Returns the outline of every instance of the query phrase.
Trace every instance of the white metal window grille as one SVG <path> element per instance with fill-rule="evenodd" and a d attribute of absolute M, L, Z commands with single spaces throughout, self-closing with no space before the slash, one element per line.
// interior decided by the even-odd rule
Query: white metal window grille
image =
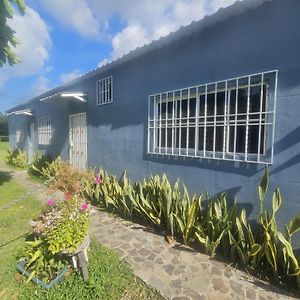
<path fill-rule="evenodd" d="M 277 85 L 278 70 L 271 71 L 244 76 L 192 87 L 150 95 L 148 105 L 148 146 L 147 153 L 152 154 L 182 156 L 202 158 L 228 160 L 269 164 L 273 162 L 273 152 Z"/>
<path fill-rule="evenodd" d="M 15 122 L 15 131 L 16 143 L 20 143 L 23 142 L 24 138 L 24 121 L 21 119 L 17 119 Z"/>
<path fill-rule="evenodd" d="M 38 123 L 38 141 L 39 145 L 49 145 L 51 141 L 52 134 L 51 121 L 50 117 L 46 116 L 48 117 L 43 117 L 39 118 Z"/>
<path fill-rule="evenodd" d="M 101 105 L 111 103 L 113 102 L 113 83 L 112 76 L 108 76 L 110 77 L 107 77 L 98 81 L 97 84 L 97 105 Z"/>

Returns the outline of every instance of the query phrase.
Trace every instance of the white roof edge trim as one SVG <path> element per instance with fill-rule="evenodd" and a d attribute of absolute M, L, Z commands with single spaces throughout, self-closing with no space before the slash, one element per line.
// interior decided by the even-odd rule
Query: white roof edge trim
<path fill-rule="evenodd" d="M 86 99 L 83 98 L 87 96 L 87 93 L 81 92 L 64 92 L 60 93 L 56 93 L 40 99 L 40 101 L 44 101 L 49 100 L 56 97 L 70 98 L 74 98 L 82 102 L 86 102 Z"/>
<path fill-rule="evenodd" d="M 87 96 L 87 93 L 80 92 L 82 93 L 61 93 L 60 96 L 65 98 L 68 97 L 72 97 L 80 101 L 85 102 L 86 102 L 86 99 L 83 98 Z"/>
<path fill-rule="evenodd" d="M 14 111 L 6 114 L 7 116 L 12 115 L 23 115 L 21 114 L 26 115 L 32 116 L 33 114 L 31 110 L 30 109 L 26 109 L 24 110 Z"/>

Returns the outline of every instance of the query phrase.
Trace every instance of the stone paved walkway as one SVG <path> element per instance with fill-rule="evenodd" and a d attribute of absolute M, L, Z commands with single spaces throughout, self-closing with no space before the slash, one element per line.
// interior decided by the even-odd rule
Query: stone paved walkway
<path fill-rule="evenodd" d="M 219 300 L 228 299 L 255 299 L 259 300 L 282 299 L 292 299 L 287 294 L 265 282 L 260 281 L 241 271 L 234 269 L 222 262 L 215 260 L 211 260 L 205 255 L 195 251 L 176 242 L 172 244 L 167 243 L 162 236 L 152 233 L 144 227 L 118 218 L 105 212 L 95 211 L 92 215 L 92 233 L 103 245 L 116 250 L 120 257 L 126 261 L 132 266 L 134 273 L 149 285 L 160 292 L 162 295 L 168 299 L 180 300 L 189 299 L 195 300 L 200 299 Z"/>
<path fill-rule="evenodd" d="M 222 262 L 211 260 L 207 256 L 175 242 L 171 244 L 167 243 L 162 236 L 155 234 L 144 227 L 121 219 L 107 213 L 94 209 L 92 215 L 91 233 L 104 245 L 114 250 L 126 261 L 132 266 L 134 273 L 150 286 L 157 290 L 167 299 L 181 300 L 188 299 L 194 300 L 201 299 L 217 300 L 234 299 L 268 300 L 273 299 L 293 299 L 283 291 L 274 287 L 267 283 L 258 280 L 243 272 L 234 269 Z M 63 196 L 59 191 L 51 195 L 48 189 L 43 185 L 29 179 L 26 171 L 15 171 L 0 165 L 0 171 L 10 173 L 13 178 L 26 187 L 38 199 L 45 201 L 50 197 L 59 198 Z"/>

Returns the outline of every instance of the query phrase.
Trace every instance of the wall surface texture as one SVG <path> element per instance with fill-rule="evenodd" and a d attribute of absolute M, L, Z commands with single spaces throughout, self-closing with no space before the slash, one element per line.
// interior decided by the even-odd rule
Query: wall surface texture
<path fill-rule="evenodd" d="M 240 207 L 245 207 L 254 218 L 258 211 L 257 188 L 265 167 L 261 164 L 251 164 L 227 161 L 147 155 L 147 110 L 148 96 L 155 93 L 187 87 L 249 74 L 278 69 L 278 85 L 274 153 L 274 162 L 270 168 L 271 178 L 270 191 L 279 185 L 283 195 L 283 207 L 279 216 L 281 224 L 287 223 L 294 214 L 300 210 L 300 138 L 300 62 L 299 58 L 300 48 L 300 0 L 275 0 L 207 28 L 179 40 L 129 61 L 101 70 L 95 75 L 82 80 L 65 90 L 88 92 L 88 103 L 83 103 L 59 99 L 44 102 L 36 101 L 25 106 L 34 110 L 33 121 L 37 127 L 37 118 L 43 115 L 52 116 L 54 132 L 51 146 L 39 147 L 35 144 L 35 148 L 55 155 L 60 154 L 64 159 L 68 159 L 68 114 L 87 112 L 88 134 L 88 166 L 93 167 L 102 167 L 112 173 L 119 175 L 126 169 L 133 180 L 138 180 L 156 173 L 166 173 L 172 182 L 180 178 L 188 187 L 191 192 L 201 192 L 206 188 L 210 194 L 227 191 L 231 198 L 237 197 Z M 113 103 L 96 107 L 96 81 L 107 76 L 113 76 L 114 94 Z M 270 204 L 271 196 L 270 192 L 267 203 Z M 300 245 L 300 236 L 297 243 Z"/>

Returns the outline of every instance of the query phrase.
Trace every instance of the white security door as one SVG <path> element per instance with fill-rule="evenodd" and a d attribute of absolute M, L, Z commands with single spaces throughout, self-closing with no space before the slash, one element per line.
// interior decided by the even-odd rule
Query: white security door
<path fill-rule="evenodd" d="M 69 156 L 70 164 L 75 167 L 79 169 L 85 170 L 87 166 L 87 134 L 86 117 L 86 113 L 81 113 L 77 114 L 71 115 L 69 117 Z"/>
<path fill-rule="evenodd" d="M 29 163 L 32 163 L 33 158 L 35 151 L 34 146 L 35 148 L 35 129 L 34 122 L 30 122 L 29 125 L 28 143 L 28 159 Z"/>

